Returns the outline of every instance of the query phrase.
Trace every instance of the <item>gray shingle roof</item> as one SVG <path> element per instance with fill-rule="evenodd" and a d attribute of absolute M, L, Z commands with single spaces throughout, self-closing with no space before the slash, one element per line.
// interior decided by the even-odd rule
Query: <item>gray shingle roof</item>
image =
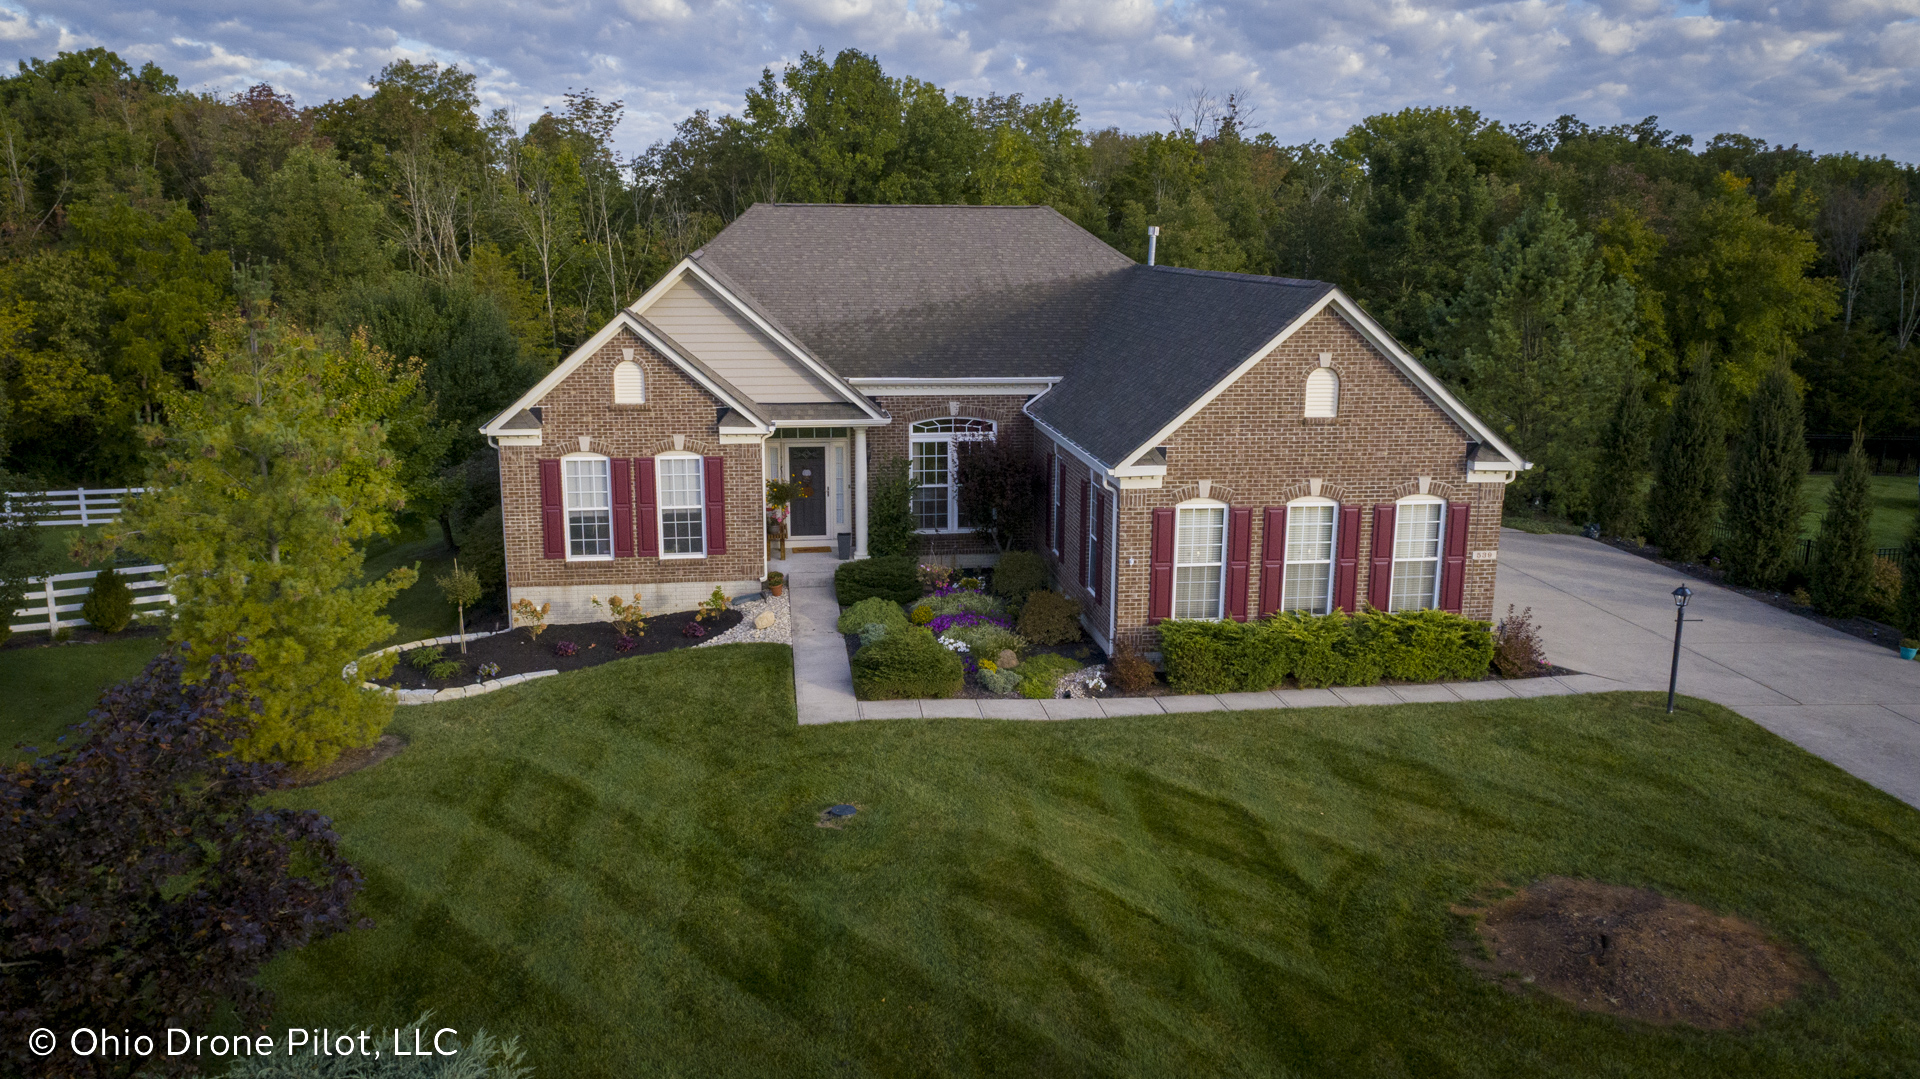
<path fill-rule="evenodd" d="M 1031 405 L 1032 414 L 1108 465 L 1127 464 L 1124 459 L 1334 288 L 1323 282 L 1136 265 L 1113 281 L 1072 368 L 1058 385 Z"/>
<path fill-rule="evenodd" d="M 1134 265 L 1129 259 L 1048 207 L 791 205 L 762 203 L 751 208 L 692 257 L 705 269 L 749 297 L 758 310 L 843 377 L 996 377 L 1061 374 L 1068 356 L 1077 352 L 1096 302 L 1100 279 Z"/>

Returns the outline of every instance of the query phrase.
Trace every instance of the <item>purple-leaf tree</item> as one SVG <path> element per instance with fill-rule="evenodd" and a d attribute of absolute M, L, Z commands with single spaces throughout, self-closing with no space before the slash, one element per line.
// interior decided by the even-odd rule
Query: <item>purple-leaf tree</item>
<path fill-rule="evenodd" d="M 1045 475 L 1030 455 L 1005 442 L 985 442 L 965 444 L 958 456 L 959 501 L 962 521 L 973 524 L 979 534 L 1003 552 L 1032 539 L 1034 520 L 1043 503 Z"/>
<path fill-rule="evenodd" d="M 257 704 L 238 681 L 252 662 L 246 655 L 215 656 L 205 680 L 182 685 L 179 659 L 158 657 L 139 678 L 109 689 L 79 731 L 84 745 L 0 772 L 0 1032 L 0 1072 L 94 1076 L 170 1066 L 166 1059 L 79 1057 L 68 1051 L 67 1036 L 77 1027 L 158 1034 L 167 1026 L 204 1030 L 223 1002 L 252 1028 L 270 1014 L 271 995 L 251 982 L 261 965 L 276 954 L 356 925 L 350 906 L 363 878 L 341 855 L 329 819 L 310 811 L 262 807 L 255 800 L 278 787 L 285 765 L 242 762 L 229 750 L 246 733 Z M 60 1048 L 46 1058 L 28 1052 L 29 1032 L 44 1026 L 60 1034 Z"/>

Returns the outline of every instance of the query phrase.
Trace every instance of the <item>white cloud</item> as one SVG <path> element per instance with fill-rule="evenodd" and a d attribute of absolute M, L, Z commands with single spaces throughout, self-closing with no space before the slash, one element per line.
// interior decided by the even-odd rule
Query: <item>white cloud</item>
<path fill-rule="evenodd" d="M 1920 0 L 1029 0 L 319 0 L 295 6 L 212 0 L 175 8 L 147 0 L 0 0 L 0 55 L 49 58 L 59 50 L 104 45 L 134 63 L 154 61 L 192 87 L 231 91 L 265 80 L 307 102 L 362 91 L 367 77 L 399 56 L 455 62 L 476 71 L 487 107 L 507 105 L 525 122 L 569 89 L 587 86 L 630 107 L 619 137 L 629 152 L 642 148 L 695 108 L 733 110 L 761 70 L 819 46 L 875 51 L 890 72 L 924 77 L 960 93 L 1067 94 L 1092 127 L 1154 128 L 1194 86 L 1245 91 L 1262 125 L 1284 141 L 1331 138 L 1365 115 L 1413 105 L 1470 105 L 1502 120 L 1547 120 L 1566 111 L 1603 124 L 1660 114 L 1664 125 L 1704 138 L 1729 129 L 1825 151 L 1848 149 L 1920 160 Z"/>

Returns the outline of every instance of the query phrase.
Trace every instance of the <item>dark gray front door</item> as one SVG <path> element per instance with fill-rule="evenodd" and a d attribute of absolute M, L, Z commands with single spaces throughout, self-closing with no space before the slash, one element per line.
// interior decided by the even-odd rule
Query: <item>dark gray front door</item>
<path fill-rule="evenodd" d="M 827 485 L 825 448 L 797 446 L 788 448 L 789 477 L 798 483 L 798 493 L 792 504 L 790 535 L 797 537 L 825 536 L 826 530 Z"/>

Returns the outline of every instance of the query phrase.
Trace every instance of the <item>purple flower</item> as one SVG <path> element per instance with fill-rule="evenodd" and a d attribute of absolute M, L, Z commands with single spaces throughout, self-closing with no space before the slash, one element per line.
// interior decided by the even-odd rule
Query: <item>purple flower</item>
<path fill-rule="evenodd" d="M 950 628 L 983 625 L 991 625 L 1011 631 L 1013 625 L 1004 617 L 992 615 L 984 615 L 972 612 L 958 612 L 958 613 L 936 616 L 927 624 L 927 628 L 937 637 Z"/>

